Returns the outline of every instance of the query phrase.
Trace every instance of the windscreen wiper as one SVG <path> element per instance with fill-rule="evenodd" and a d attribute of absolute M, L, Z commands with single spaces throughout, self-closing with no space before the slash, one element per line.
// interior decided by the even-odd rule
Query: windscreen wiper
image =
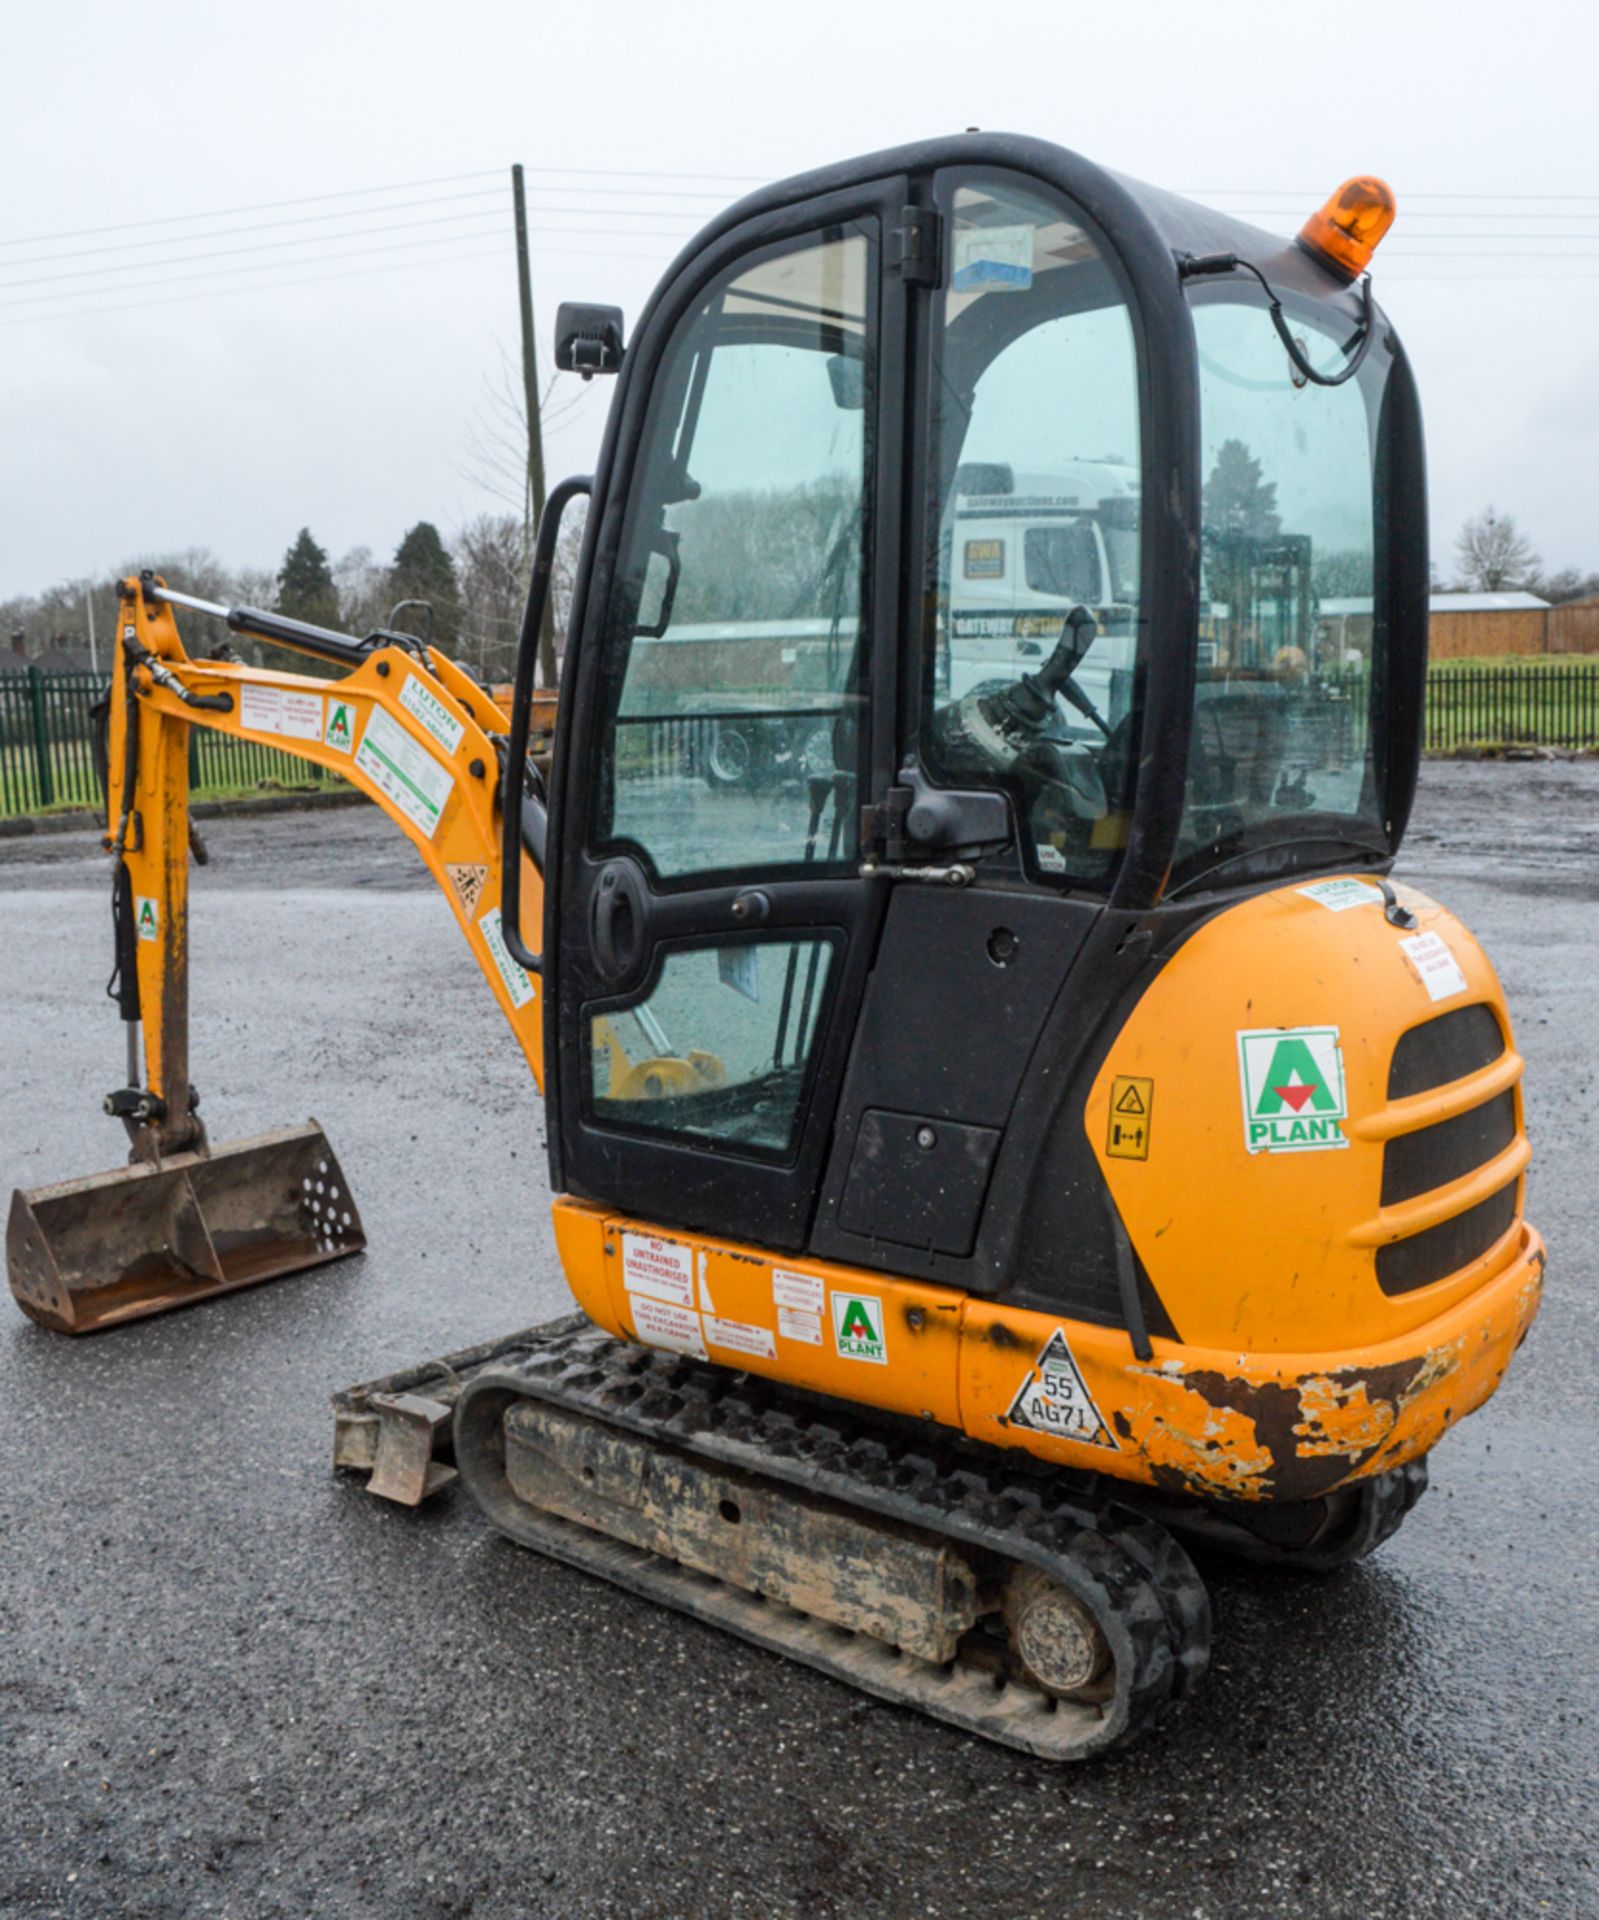
<path fill-rule="evenodd" d="M 1228 867 L 1260 855 L 1311 845 L 1322 844 L 1344 848 L 1368 855 L 1374 860 L 1389 862 L 1394 856 L 1393 852 L 1350 837 L 1334 833 L 1303 837 L 1297 836 L 1281 839 L 1242 849 L 1224 858 L 1166 892 L 1162 899 L 1170 900 L 1201 885 Z M 1389 898 L 1392 889 L 1385 889 L 1385 898 Z"/>

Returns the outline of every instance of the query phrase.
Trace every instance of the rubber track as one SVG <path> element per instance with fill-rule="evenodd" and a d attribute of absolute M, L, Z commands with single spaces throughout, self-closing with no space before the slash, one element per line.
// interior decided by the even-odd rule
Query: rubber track
<path fill-rule="evenodd" d="M 455 1454 L 463 1479 L 490 1521 L 514 1539 L 893 1701 L 1016 1749 L 1054 1760 L 1077 1759 L 1128 1744 L 1160 1724 L 1199 1682 L 1208 1661 L 1209 1598 L 1183 1547 L 1165 1528 L 1115 1501 L 1093 1475 L 1052 1470 L 1023 1456 L 982 1448 L 949 1430 L 822 1398 L 769 1381 L 613 1340 L 577 1315 L 535 1330 L 529 1357 L 471 1380 L 456 1412 Z M 519 1399 L 538 1400 L 730 1466 L 822 1494 L 965 1546 L 1040 1566 L 1087 1602 L 1105 1634 L 1115 1661 L 1115 1693 L 1101 1705 L 1056 1701 L 1029 1685 L 963 1665 L 940 1666 L 808 1616 L 526 1505 L 511 1492 L 504 1470 L 503 1415 Z"/>

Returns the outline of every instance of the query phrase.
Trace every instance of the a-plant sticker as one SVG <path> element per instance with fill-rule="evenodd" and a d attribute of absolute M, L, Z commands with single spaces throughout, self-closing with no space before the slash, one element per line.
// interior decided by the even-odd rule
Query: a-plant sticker
<path fill-rule="evenodd" d="M 831 1302 L 836 1350 L 841 1358 L 887 1364 L 882 1299 L 869 1295 L 832 1291 Z"/>
<path fill-rule="evenodd" d="M 1249 1152 L 1286 1152 L 1344 1148 L 1349 1145 L 1341 1124 L 1348 1114 L 1343 1061 L 1336 1026 L 1244 1031 L 1237 1033 L 1246 1145 Z"/>
<path fill-rule="evenodd" d="M 138 938 L 142 941 L 154 942 L 159 939 L 159 913 L 156 899 L 136 896 L 136 929 Z"/>
<path fill-rule="evenodd" d="M 325 745 L 347 753 L 353 751 L 356 717 L 356 709 L 350 701 L 334 697 L 329 699 L 324 735 Z"/>

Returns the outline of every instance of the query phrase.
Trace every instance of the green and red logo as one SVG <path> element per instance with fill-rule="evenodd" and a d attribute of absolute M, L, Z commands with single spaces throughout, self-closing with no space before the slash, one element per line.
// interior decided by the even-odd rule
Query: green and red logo
<path fill-rule="evenodd" d="M 881 1298 L 873 1296 L 834 1291 L 831 1300 L 836 1350 L 840 1357 L 886 1364 L 886 1346 Z"/>
<path fill-rule="evenodd" d="M 1278 1028 L 1237 1033 L 1246 1143 L 1249 1153 L 1303 1151 L 1348 1147 L 1341 1123 L 1348 1114 L 1343 1064 L 1337 1027 L 1311 1027 L 1296 1029 Z"/>
<path fill-rule="evenodd" d="M 328 745 L 343 752 L 350 752 L 353 746 L 355 711 L 352 704 L 335 696 L 329 702 L 323 741 Z"/>

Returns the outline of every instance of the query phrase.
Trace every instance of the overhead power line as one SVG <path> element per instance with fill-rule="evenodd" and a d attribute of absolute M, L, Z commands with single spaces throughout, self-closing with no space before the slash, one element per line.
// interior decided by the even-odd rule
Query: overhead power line
<path fill-rule="evenodd" d="M 241 287 L 209 289 L 203 292 L 183 294 L 136 302 L 117 302 L 106 305 L 74 308 L 49 314 L 29 314 L 0 320 L 0 328 L 98 315 L 110 315 L 192 301 L 274 292 L 280 289 L 389 272 L 413 270 L 418 267 L 504 257 L 503 247 L 464 253 L 439 253 L 406 261 L 390 261 L 381 266 L 342 270 L 333 273 L 272 280 Z"/>
<path fill-rule="evenodd" d="M 333 273 L 270 278 L 231 288 L 213 287 L 144 301 L 70 307 L 0 319 L 0 328 L 138 311 L 145 308 L 262 293 L 269 294 L 285 288 L 389 272 L 406 271 L 461 261 L 506 260 L 508 249 L 504 245 L 465 253 L 427 252 L 380 266 L 340 270 Z M 667 257 L 663 251 L 557 245 L 540 247 L 541 256 L 639 260 L 661 266 Z M 418 248 L 445 248 L 468 244 L 471 235 L 452 240 L 442 236 L 409 244 Z M 136 290 L 127 288 L 79 289 L 72 295 L 41 296 L 46 299 L 88 298 L 100 291 L 109 294 Z M 274 273 L 276 269 L 262 264 L 227 271 L 235 273 Z"/>
<path fill-rule="evenodd" d="M 46 234 L 29 235 L 0 241 L 0 247 L 28 244 L 44 244 L 58 240 L 91 237 L 102 234 L 146 229 L 153 226 L 183 224 L 206 219 L 232 217 L 236 215 L 355 198 L 470 180 L 499 177 L 500 169 L 488 169 L 479 172 L 397 183 L 384 187 L 346 190 L 339 192 L 246 204 L 184 215 L 165 216 Z"/>
<path fill-rule="evenodd" d="M 477 200 L 505 201 L 507 191 L 501 186 L 458 193 L 312 214 L 214 229 L 203 233 L 157 236 L 24 257 L 0 263 L 0 271 L 10 271 L 27 265 L 44 264 L 254 233 Z M 567 193 L 608 196 L 633 200 L 703 198 L 725 205 L 725 196 L 719 193 L 599 187 L 564 188 Z M 636 209 L 612 209 L 545 202 L 532 207 L 536 212 L 610 219 L 630 216 Z M 708 215 L 700 209 L 660 207 L 639 210 L 649 217 L 702 221 Z"/>
<path fill-rule="evenodd" d="M 391 222 L 324 235 L 303 235 L 288 239 L 126 262 L 0 281 L 0 294 L 19 288 L 86 280 L 260 253 L 312 247 L 339 247 L 347 240 L 441 226 L 463 228 L 472 223 L 474 233 L 491 231 L 480 223 L 501 218 L 497 210 L 487 209 L 475 212 L 461 212 L 422 220 Z M 582 229 L 567 226 L 535 226 L 530 230 L 545 235 L 572 234 L 602 239 L 612 234 L 628 237 L 655 237 L 678 242 L 686 236 L 681 230 L 659 227 Z M 638 217 L 625 210 L 583 210 L 542 207 L 535 210 L 546 216 L 584 215 L 619 219 Z M 285 264 L 310 264 L 337 256 L 330 253 L 312 253 Z M 698 214 L 657 216 L 699 221 Z"/>
<path fill-rule="evenodd" d="M 388 223 L 374 227 L 357 228 L 339 235 L 304 237 L 175 255 L 162 260 L 131 262 L 121 266 L 103 266 L 0 282 L 0 291 L 64 281 L 75 281 L 112 274 L 182 265 L 310 245 L 338 245 L 348 239 L 441 226 L 462 226 L 469 222 L 479 223 L 500 218 L 497 212 L 486 210 L 476 213 L 459 213 L 420 220 Z"/>
<path fill-rule="evenodd" d="M 315 195 L 300 196 L 259 203 L 249 203 L 192 213 L 0 239 L 0 247 L 50 243 L 60 240 L 96 237 L 103 234 L 144 230 L 154 226 L 189 224 L 200 220 L 232 218 L 238 215 L 416 190 L 427 187 L 503 177 L 504 168 L 493 168 L 472 172 Z M 660 180 L 711 181 L 749 185 L 760 184 L 767 176 L 718 174 L 657 169 L 596 169 L 528 166 L 528 174 L 552 174 L 565 178 L 587 177 Z"/>
<path fill-rule="evenodd" d="M 504 189 L 498 187 L 352 209 L 295 216 L 289 218 L 221 228 L 202 233 L 153 237 L 29 256 L 0 263 L 0 271 L 9 272 L 28 265 L 53 263 L 122 252 L 231 237 L 236 235 L 277 230 L 287 227 L 332 222 L 372 215 L 486 199 L 504 200 Z"/>
<path fill-rule="evenodd" d="M 1400 191 L 1397 196 L 1401 203 L 1429 200 L 1464 201 L 1479 205 L 1487 201 L 1536 202 L 1599 202 L 1599 193 L 1493 193 Z M 1304 193 L 1281 189 L 1251 188 L 1179 188 L 1173 190 L 1184 197 L 1197 199 L 1244 198 L 1252 202 L 1286 200 L 1302 205 L 1308 202 L 1313 208 L 1322 205 L 1327 197 L 1326 188 Z"/>
<path fill-rule="evenodd" d="M 109 294 L 182 284 L 262 270 L 263 264 L 251 264 L 93 287 L 75 287 L 67 290 L 30 294 L 18 300 L 0 300 L 0 310 L 99 293 Z M 276 264 L 291 268 L 427 245 L 426 239 L 392 243 L 388 246 L 351 249 L 345 252 L 306 256 Z M 614 238 L 656 238 L 669 244 L 653 252 L 631 256 L 665 261 L 684 236 L 676 234 L 664 235 L 648 229 L 614 229 Z M 530 231 L 551 238 L 611 238 L 567 229 L 533 226 Z M 438 238 L 487 239 L 492 229 L 474 229 L 470 232 Z M 602 258 L 617 253 L 616 249 L 604 246 L 581 250 Z M 568 251 L 558 247 L 541 246 L 541 254 Z M 10 286 L 35 285 L 36 281 L 22 281 Z M 11 287 L 0 282 L 0 292 L 9 292 Z M 214 256 L 190 256 L 199 260 Z"/>

